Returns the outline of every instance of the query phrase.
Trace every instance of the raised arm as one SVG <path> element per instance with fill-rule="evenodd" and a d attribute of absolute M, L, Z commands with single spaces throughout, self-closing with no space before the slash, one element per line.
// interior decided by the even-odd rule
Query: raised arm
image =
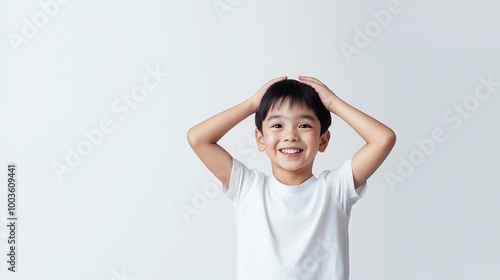
<path fill-rule="evenodd" d="M 270 81 L 257 91 L 253 97 L 244 101 L 239 104 L 216 115 L 190 128 L 187 134 L 188 141 L 193 150 L 205 165 L 225 186 L 229 186 L 229 182 L 232 168 L 232 157 L 228 152 L 217 143 L 227 132 L 247 117 L 255 113 L 260 103 L 261 98 L 270 86 L 276 82 L 286 79 L 286 77 L 279 77 Z"/>
<path fill-rule="evenodd" d="M 355 188 L 357 188 L 365 183 L 370 176 L 375 172 L 389 154 L 395 144 L 396 139 L 396 135 L 391 129 L 375 119 L 353 107 L 335 95 L 331 90 L 318 80 L 312 77 L 298 76 L 300 81 L 313 87 L 320 97 L 325 107 L 331 112 L 337 115 L 353 128 L 364 140 L 366 143 L 353 157 L 352 162 L 352 166 Z"/>

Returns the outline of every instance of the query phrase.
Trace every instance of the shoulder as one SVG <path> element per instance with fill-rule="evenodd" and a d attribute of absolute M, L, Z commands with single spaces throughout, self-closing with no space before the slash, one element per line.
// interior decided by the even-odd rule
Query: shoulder
<path fill-rule="evenodd" d="M 250 168 L 244 163 L 233 157 L 232 160 L 232 172 L 231 177 L 237 177 L 243 175 L 266 176 L 268 175 L 265 173 L 254 168 Z"/>
<path fill-rule="evenodd" d="M 326 187 L 337 202 L 345 214 L 350 215 L 350 211 L 352 206 L 364 195 L 366 183 L 359 188 L 355 190 L 352 168 L 352 158 L 344 160 L 344 161 L 334 169 L 324 171 L 320 174 L 319 179 Z"/>
<path fill-rule="evenodd" d="M 268 175 L 258 170 L 253 168 L 249 168 L 247 165 L 233 157 L 232 165 L 232 169 L 229 184 L 229 189 L 234 188 L 232 189 L 239 188 L 243 185 L 252 185 L 257 183 L 263 180 Z"/>
<path fill-rule="evenodd" d="M 231 199 L 236 210 L 238 210 L 252 195 L 258 187 L 259 185 L 263 185 L 266 179 L 265 179 L 267 175 L 255 169 L 248 168 L 245 164 L 234 158 L 233 157 L 232 171 L 228 187 L 223 187 L 223 193 L 227 198 Z"/>
<path fill-rule="evenodd" d="M 354 183 L 354 178 L 352 166 L 352 158 L 346 159 L 336 167 L 331 170 L 326 170 L 322 172 L 318 178 L 320 181 L 326 184 L 336 192 L 344 192 L 351 196 L 358 197 L 358 198 L 362 197 L 366 189 L 367 182 L 356 189 Z"/>
<path fill-rule="evenodd" d="M 325 170 L 321 172 L 318 178 L 321 178 L 325 180 L 329 180 L 336 179 L 344 177 L 352 177 L 352 158 L 347 158 L 349 159 L 346 159 L 334 168 L 329 170 Z"/>

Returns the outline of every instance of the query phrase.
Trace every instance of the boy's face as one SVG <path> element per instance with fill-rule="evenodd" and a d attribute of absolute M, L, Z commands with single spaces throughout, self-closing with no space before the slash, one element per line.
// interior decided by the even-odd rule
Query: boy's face
<path fill-rule="evenodd" d="M 267 115 L 262 124 L 262 133 L 256 128 L 256 139 L 259 151 L 265 151 L 272 163 L 273 171 L 281 171 L 307 173 L 311 173 L 314 159 L 318 151 L 324 152 L 327 146 L 330 137 L 329 130 L 320 136 L 321 128 L 320 122 L 312 110 L 302 105 L 295 105 L 290 108 L 288 101 L 284 101 L 281 107 L 276 107 L 270 110 Z"/>

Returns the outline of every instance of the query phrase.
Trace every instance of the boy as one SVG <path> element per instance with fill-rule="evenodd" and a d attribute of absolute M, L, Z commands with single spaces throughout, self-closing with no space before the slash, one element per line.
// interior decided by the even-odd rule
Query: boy
<path fill-rule="evenodd" d="M 299 76 L 299 81 L 289 80 L 284 76 L 269 81 L 251 98 L 191 128 L 188 132 L 188 140 L 194 151 L 211 172 L 222 182 L 224 195 L 232 200 L 235 209 L 237 232 L 237 279 L 267 280 L 282 279 L 332 279 L 345 280 L 349 278 L 348 224 L 351 206 L 364 194 L 367 180 L 383 162 L 395 144 L 395 134 L 390 128 L 351 106 L 339 98 L 327 87 L 314 77 Z M 259 151 L 265 151 L 272 163 L 272 177 L 249 169 L 216 143 L 232 128 L 254 112 L 256 121 L 255 137 Z M 348 123 L 366 142 L 362 148 L 337 168 L 323 172 L 316 178 L 312 173 L 313 162 L 317 152 L 324 152 L 329 142 L 331 118 L 330 111 Z"/>

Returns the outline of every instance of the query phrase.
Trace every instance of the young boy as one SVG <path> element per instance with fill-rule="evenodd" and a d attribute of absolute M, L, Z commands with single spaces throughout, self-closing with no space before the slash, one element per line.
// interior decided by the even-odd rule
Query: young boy
<path fill-rule="evenodd" d="M 344 102 L 316 78 L 299 76 L 299 81 L 289 80 L 284 76 L 269 81 L 251 98 L 192 127 L 188 133 L 188 140 L 194 151 L 211 172 L 223 183 L 223 194 L 231 200 L 235 209 L 237 232 L 237 279 L 267 280 L 282 279 L 332 279 L 345 280 L 349 278 L 348 222 L 352 205 L 364 194 L 367 180 L 383 162 L 395 144 L 395 134 L 390 128 Z M 317 178 L 311 173 L 316 152 L 324 152 L 329 142 L 331 118 L 330 111 L 345 121 L 367 142 L 355 155 L 333 170 L 324 171 Z M 217 143 L 229 130 L 255 112 L 256 123 L 255 137 L 260 151 L 265 151 L 272 163 L 272 176 L 248 168 L 233 157 Z"/>

